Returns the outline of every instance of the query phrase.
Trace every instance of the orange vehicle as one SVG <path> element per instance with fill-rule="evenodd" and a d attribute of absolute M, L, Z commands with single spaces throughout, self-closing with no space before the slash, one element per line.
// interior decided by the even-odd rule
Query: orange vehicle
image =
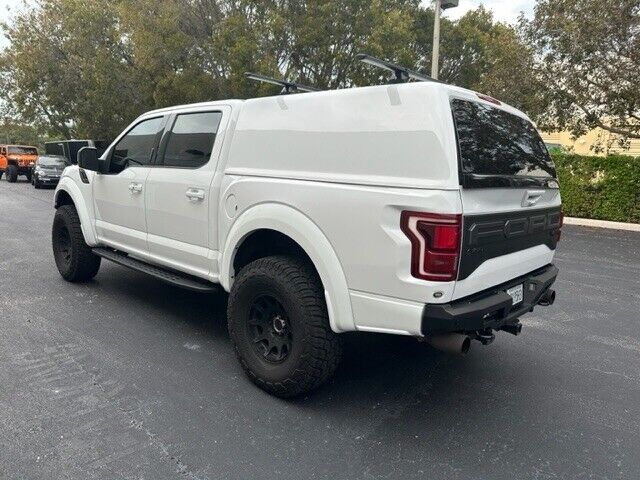
<path fill-rule="evenodd" d="M 5 173 L 8 181 L 12 183 L 17 181 L 18 175 L 25 175 L 28 181 L 31 181 L 32 171 L 34 165 L 38 157 L 38 153 L 36 147 L 31 146 L 11 145 L 0 145 L 0 179 Z"/>

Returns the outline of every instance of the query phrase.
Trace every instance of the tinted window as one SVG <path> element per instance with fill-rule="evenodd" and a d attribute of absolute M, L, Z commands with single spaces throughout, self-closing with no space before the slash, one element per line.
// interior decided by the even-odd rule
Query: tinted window
<path fill-rule="evenodd" d="M 159 117 L 150 120 L 146 120 L 138 124 L 125 135 L 115 146 L 110 165 L 110 172 L 117 173 L 128 167 L 133 166 L 148 165 L 151 161 L 156 141 L 157 135 L 162 131 L 163 125 L 163 118 Z"/>
<path fill-rule="evenodd" d="M 548 178 L 555 177 L 555 168 L 546 148 L 535 127 L 527 120 L 499 109 L 471 101 L 452 100 L 452 108 L 458 137 L 461 166 L 463 174 L 494 175 L 520 177 L 537 177 Z"/>
<path fill-rule="evenodd" d="M 11 154 L 20 154 L 37 155 L 37 151 L 35 148 L 27 147 L 14 146 L 10 146 L 7 151 Z"/>
<path fill-rule="evenodd" d="M 207 163 L 211 155 L 216 135 L 222 116 L 221 112 L 207 112 L 203 113 L 182 114 L 177 116 L 168 138 L 163 162 L 165 166 L 192 168 L 197 168 Z"/>

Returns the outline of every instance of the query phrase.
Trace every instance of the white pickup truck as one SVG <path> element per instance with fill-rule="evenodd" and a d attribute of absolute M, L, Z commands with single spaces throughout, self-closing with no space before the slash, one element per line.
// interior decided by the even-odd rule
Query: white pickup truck
<path fill-rule="evenodd" d="M 374 332 L 412 336 L 444 350 L 465 353 L 472 339 L 490 344 L 496 331 L 520 334 L 519 317 L 539 305 L 552 305 L 556 294 L 551 287 L 559 271 L 552 263 L 562 224 L 561 202 L 554 166 L 536 130 L 525 114 L 492 98 L 468 90 L 434 82 L 407 83 L 251 99 L 210 102 L 151 111 L 136 119 L 98 159 L 95 149 L 85 148 L 78 155 L 78 165 L 67 167 L 56 191 L 52 238 L 55 260 L 62 277 L 71 282 L 89 281 L 97 274 L 103 258 L 186 288 L 206 292 L 221 286 L 229 295 L 227 324 L 238 358 L 251 380 L 272 394 L 288 397 L 305 393 L 321 384 L 334 372 L 341 356 L 340 332 Z"/>

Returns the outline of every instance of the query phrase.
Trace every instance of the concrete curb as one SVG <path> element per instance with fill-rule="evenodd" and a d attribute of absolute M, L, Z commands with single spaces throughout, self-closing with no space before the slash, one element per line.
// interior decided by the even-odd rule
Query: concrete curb
<path fill-rule="evenodd" d="M 564 217 L 564 223 L 568 225 L 574 225 L 610 229 L 640 232 L 640 224 L 627 223 L 588 219 L 571 217 Z"/>

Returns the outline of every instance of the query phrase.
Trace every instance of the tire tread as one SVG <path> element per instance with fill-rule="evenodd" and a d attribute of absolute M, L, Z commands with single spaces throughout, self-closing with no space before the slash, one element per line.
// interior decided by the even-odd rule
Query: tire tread
<path fill-rule="evenodd" d="M 308 263 L 299 258 L 287 256 L 271 256 L 257 259 L 241 270 L 231 291 L 228 307 L 229 329 L 232 340 L 236 337 L 235 310 L 237 303 L 236 298 L 246 282 L 256 275 L 263 275 L 267 272 L 290 286 L 297 300 L 301 303 L 306 314 L 304 320 L 310 333 L 304 340 L 307 344 L 307 348 L 297 367 L 289 377 L 279 382 L 272 382 L 257 375 L 251 369 L 243 357 L 237 342 L 233 341 L 234 349 L 244 371 L 253 382 L 261 388 L 277 396 L 285 398 L 297 396 L 312 391 L 321 385 L 335 372 L 342 356 L 342 345 L 340 339 L 330 328 L 323 288 L 317 274 Z"/>
<path fill-rule="evenodd" d="M 58 266 L 60 272 L 64 279 L 70 282 L 85 282 L 94 278 L 100 268 L 101 258 L 93 253 L 91 249 L 86 243 L 82 232 L 80 220 L 74 205 L 62 205 L 56 212 L 54 220 L 54 229 L 57 221 L 63 221 L 68 228 L 72 244 L 72 259 L 70 268 L 64 271 Z M 51 241 L 55 243 L 55 232 Z"/>

